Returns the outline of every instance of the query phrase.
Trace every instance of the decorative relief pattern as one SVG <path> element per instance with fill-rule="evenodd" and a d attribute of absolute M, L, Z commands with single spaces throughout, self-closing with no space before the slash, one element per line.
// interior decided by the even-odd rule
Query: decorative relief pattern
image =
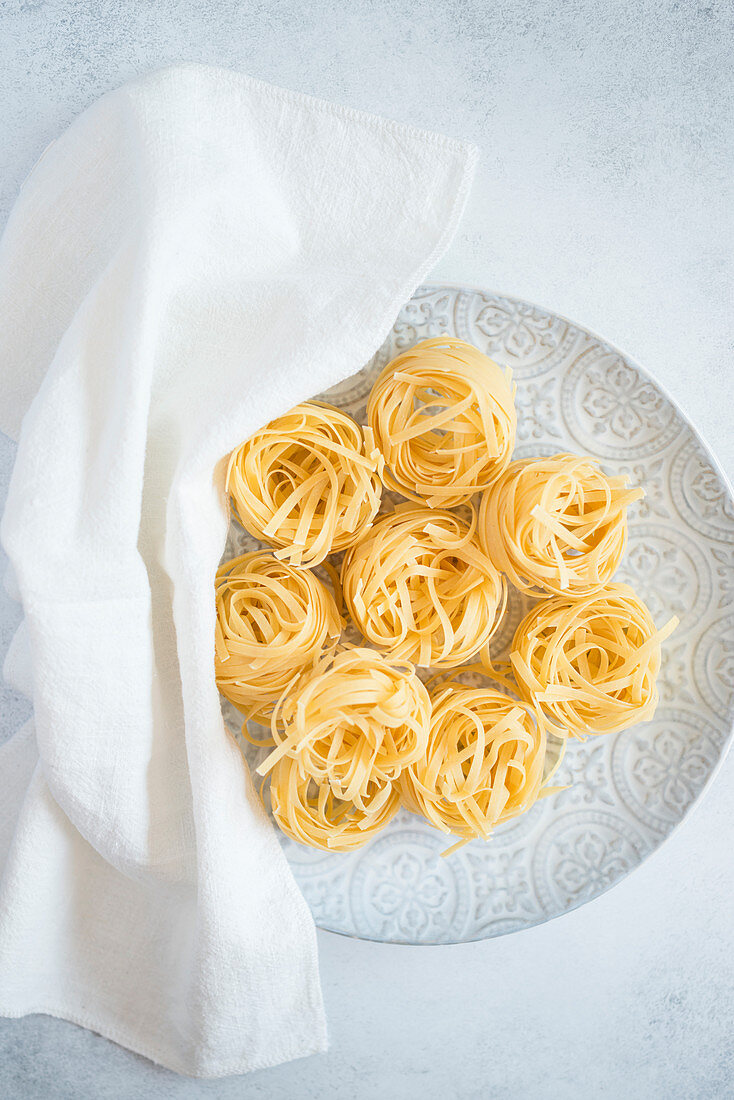
<path fill-rule="evenodd" d="M 516 395 L 516 405 L 518 416 L 517 441 L 518 445 L 526 444 L 530 441 L 541 441 L 545 444 L 557 439 L 560 446 L 561 434 L 557 406 L 557 384 L 555 376 L 541 382 L 530 382 L 525 385 L 519 385 Z"/>
<path fill-rule="evenodd" d="M 515 299 L 467 291 L 457 293 L 455 310 L 456 335 L 471 342 L 502 365 L 509 366 L 524 381 L 553 370 L 584 342 L 585 334 L 566 321 L 535 306 Z"/>
<path fill-rule="evenodd" d="M 572 909 L 604 892 L 637 865 L 650 850 L 650 845 L 641 832 L 624 817 L 602 811 L 580 811 L 574 814 L 559 815 L 539 839 L 533 858 L 533 875 L 537 894 L 548 917 Z"/>
<path fill-rule="evenodd" d="M 688 424 L 649 378 L 612 348 L 567 321 L 529 304 L 464 288 L 422 287 L 402 310 L 386 342 L 364 369 L 329 392 L 330 399 L 363 421 L 365 400 L 377 372 L 399 351 L 423 338 L 448 333 L 471 341 L 513 371 L 518 385 L 518 458 L 567 450 L 599 456 L 608 471 L 628 473 L 647 493 L 631 514 L 629 551 L 617 575 L 638 589 L 661 625 L 674 613 L 682 623 L 664 647 L 659 687 L 661 703 L 653 721 L 620 734 L 570 743 L 555 782 L 568 788 L 539 802 L 529 813 L 498 828 L 491 842 L 473 841 L 448 858 L 440 855 L 453 841 L 403 810 L 370 846 L 349 855 L 315 852 L 279 835 L 286 857 L 320 927 L 377 940 L 430 944 L 497 936 L 539 923 L 596 897 L 639 864 L 683 817 L 714 771 L 728 741 L 734 710 L 734 503 L 719 471 Z M 491 646 L 494 659 L 505 657 L 516 626 L 533 601 L 512 589 L 507 614 Z M 241 553 L 258 545 L 233 522 L 227 554 Z M 239 745 L 252 768 L 265 754 L 239 738 Z M 236 735 L 242 717 L 225 703 L 226 722 Z"/>
<path fill-rule="evenodd" d="M 721 752 L 723 734 L 695 713 L 661 706 L 652 722 L 624 732 L 615 739 L 612 757 L 614 781 L 625 806 L 637 819 L 664 833 L 679 820 L 698 795 L 714 768 Z"/>
<path fill-rule="evenodd" d="M 677 511 L 685 523 L 711 540 L 734 544 L 734 501 L 720 474 L 700 442 L 689 428 L 678 452 L 673 457 L 670 468 L 669 481 L 671 497 Z"/>
<path fill-rule="evenodd" d="M 645 496 L 631 506 L 629 515 L 632 522 L 660 519 L 669 519 L 672 515 L 669 496 L 664 474 L 666 464 L 664 459 L 657 458 L 641 463 L 605 462 L 605 469 L 610 473 L 627 475 L 631 485 L 645 487 Z"/>
<path fill-rule="evenodd" d="M 388 347 L 390 359 L 406 348 L 413 346 L 418 341 L 447 334 L 457 335 L 454 317 L 457 297 L 453 289 L 445 288 L 422 287 L 417 290 L 413 298 L 402 309 L 384 346 Z"/>
<path fill-rule="evenodd" d="M 661 626 L 674 614 L 681 620 L 675 635 L 698 626 L 711 601 L 712 591 L 712 578 L 710 566 L 698 544 L 686 533 L 672 525 L 630 523 L 627 552 L 615 576 L 633 586 L 648 605 L 656 622 Z"/>
<path fill-rule="evenodd" d="M 475 936 L 479 934 L 490 935 L 495 934 L 498 924 L 503 926 L 509 921 L 516 922 L 515 928 L 537 922 L 539 905 L 527 868 L 524 849 L 517 849 L 513 851 L 497 850 L 490 861 L 468 849 L 466 857 L 470 869 L 473 892 L 472 923 Z"/>
<path fill-rule="evenodd" d="M 366 938 L 411 943 L 437 943 L 450 941 L 462 936 L 467 920 L 471 889 L 464 861 L 461 857 L 442 858 L 440 853 L 452 843 L 435 830 L 405 827 L 404 819 L 359 853 L 357 865 L 351 879 L 350 904 L 357 932 Z M 411 817 L 411 825 L 419 824 L 419 819 Z"/>
<path fill-rule="evenodd" d="M 730 719 L 734 708 L 734 613 L 729 613 L 709 623 L 705 628 L 696 645 L 694 666 L 692 673 L 699 687 L 712 708 Z"/>
<path fill-rule="evenodd" d="M 674 408 L 654 383 L 612 349 L 597 343 L 582 353 L 564 374 L 562 382 L 562 405 L 565 424 L 572 438 L 583 448 L 595 456 L 624 459 L 636 459 L 662 451 L 681 432 L 682 424 Z"/>
<path fill-rule="evenodd" d="M 559 810 L 567 806 L 615 806 L 615 800 L 610 790 L 608 781 L 609 769 L 609 751 L 608 738 L 591 738 L 585 742 L 575 742 L 568 745 L 562 764 L 555 776 L 554 783 L 565 788 L 552 798 L 554 810 Z"/>

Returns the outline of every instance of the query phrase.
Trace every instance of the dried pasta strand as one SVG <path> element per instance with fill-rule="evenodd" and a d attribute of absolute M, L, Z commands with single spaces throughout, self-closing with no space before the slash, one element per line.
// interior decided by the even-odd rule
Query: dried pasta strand
<path fill-rule="evenodd" d="M 497 825 L 517 816 L 560 788 L 550 786 L 569 736 L 614 732 L 653 716 L 663 640 L 676 627 L 676 618 L 657 631 L 649 611 L 629 586 L 610 582 L 626 547 L 628 506 L 644 494 L 621 477 L 606 476 L 593 458 L 568 454 L 510 462 L 517 427 L 512 376 L 464 341 L 442 335 L 403 352 L 382 371 L 370 395 L 365 429 L 336 408 L 308 401 L 268 425 L 231 454 L 226 479 L 235 514 L 251 534 L 277 549 L 241 555 L 217 572 L 216 680 L 224 693 L 248 718 L 270 722 L 269 754 L 257 771 L 269 785 L 273 816 L 282 830 L 298 842 L 327 851 L 352 851 L 376 835 L 403 804 L 458 841 L 445 854 L 475 838 L 488 839 Z M 517 628 L 507 667 L 492 667 L 489 644 L 505 612 L 508 581 L 540 601 Z M 338 644 L 346 611 L 375 650 Z M 383 483 L 412 501 L 377 519 Z M 470 522 L 449 511 L 482 490 L 480 517 L 470 504 Z M 464 686 L 461 674 L 476 670 L 496 680 L 490 688 Z M 414 664 L 437 668 L 427 687 L 415 675 Z M 307 567 L 320 565 L 334 588 L 332 593 Z M 345 549 L 340 574 L 326 556 Z M 551 736 L 561 739 L 558 760 L 546 750 Z M 478 655 L 482 665 L 463 664 Z"/>
<path fill-rule="evenodd" d="M 339 640 L 342 624 L 335 601 L 328 589 L 310 571 L 278 561 L 269 551 L 258 551 L 239 556 L 222 564 L 216 574 L 215 672 L 218 688 L 233 704 L 256 720 L 266 719 L 278 698 L 296 676 L 318 662 Z"/>
<path fill-rule="evenodd" d="M 516 416 L 510 370 L 504 370 L 471 344 L 446 336 L 421 341 L 392 360 L 379 375 L 370 395 L 366 413 L 376 444 L 385 461 L 384 484 L 412 500 L 432 506 L 452 507 L 468 501 L 473 494 L 496 481 L 508 464 L 515 442 Z"/>
<path fill-rule="evenodd" d="M 514 461 L 483 497 L 480 513 L 479 536 L 483 549 L 516 587 L 534 596 L 544 597 L 551 593 L 583 596 L 597 592 L 611 579 L 624 553 L 627 539 L 627 508 L 645 494 L 641 488 L 629 488 L 627 476 L 606 476 L 593 459 L 564 453 L 547 458 Z"/>
<path fill-rule="evenodd" d="M 352 802 L 338 798 L 327 782 L 319 782 L 310 775 L 301 773 L 297 759 L 284 755 L 276 764 L 271 775 L 270 796 L 273 815 L 281 830 L 287 835 L 302 844 L 327 851 L 350 851 L 364 845 L 389 823 L 399 809 L 399 791 L 391 783 L 385 788 L 386 796 L 376 809 L 371 790 L 363 801 L 367 808 L 360 808 Z"/>
<path fill-rule="evenodd" d="M 373 444 L 370 431 L 365 433 L 355 421 L 334 407 L 318 402 L 306 402 L 275 420 L 232 452 L 229 460 L 226 484 L 237 518 L 253 536 L 277 548 L 276 557 L 296 565 L 313 566 L 322 562 L 330 552 L 345 549 L 359 538 L 379 509 L 382 488 L 380 478 L 382 459 Z"/>
<path fill-rule="evenodd" d="M 544 724 L 531 704 L 514 700 L 491 688 L 471 688 L 449 681 L 432 692 L 432 716 L 427 751 L 421 759 L 405 769 L 399 781 L 402 801 L 407 808 L 422 815 L 438 829 L 466 841 L 475 838 L 488 839 L 497 825 L 529 810 L 542 793 L 546 742 Z M 460 845 L 455 845 L 443 854 L 449 854 Z"/>
<path fill-rule="evenodd" d="M 656 680 L 660 667 L 662 641 L 672 633 L 678 621 L 674 616 L 658 631 L 647 607 L 630 586 L 613 582 L 600 592 L 578 599 L 560 595 L 538 604 L 519 624 L 513 640 L 510 658 L 522 697 L 534 700 L 551 719 L 577 737 L 616 732 L 653 717 L 658 701 Z"/>
<path fill-rule="evenodd" d="M 407 660 L 422 666 L 458 665 L 485 647 L 499 625 L 506 606 L 507 592 L 506 582 L 482 550 L 473 535 L 474 511 L 470 525 L 448 511 L 405 505 L 392 514 L 380 517 L 361 540 L 346 553 L 342 567 L 342 590 L 347 609 L 366 639 L 396 659 Z"/>
<path fill-rule="evenodd" d="M 387 660 L 375 651 L 354 646 L 327 658 L 280 699 L 272 714 L 271 731 L 275 748 L 257 770 L 265 776 L 287 757 L 295 762 L 299 777 L 327 785 L 338 800 L 353 803 L 359 812 L 368 815 L 378 812 L 390 801 L 392 786 L 404 767 L 418 759 L 425 753 L 430 715 L 430 695 L 409 664 Z"/>

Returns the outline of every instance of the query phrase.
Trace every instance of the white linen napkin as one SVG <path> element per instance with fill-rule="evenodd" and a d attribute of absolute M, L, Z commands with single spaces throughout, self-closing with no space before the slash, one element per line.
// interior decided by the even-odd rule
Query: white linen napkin
<path fill-rule="evenodd" d="M 313 924 L 237 750 L 224 729 L 214 677 L 214 575 L 227 532 L 222 457 L 265 422 L 359 369 L 383 340 L 399 308 L 447 246 L 461 216 L 476 154 L 466 145 L 289 92 L 225 71 L 185 64 L 136 81 L 96 101 L 47 151 L 21 190 L 0 248 L 0 428 L 21 438 L 1 532 L 25 613 L 6 665 L 10 679 L 33 697 L 34 719 L 0 750 L 0 1013 L 10 1017 L 41 1011 L 79 1022 L 183 1074 L 239 1074 L 323 1049 L 327 1045 Z"/>

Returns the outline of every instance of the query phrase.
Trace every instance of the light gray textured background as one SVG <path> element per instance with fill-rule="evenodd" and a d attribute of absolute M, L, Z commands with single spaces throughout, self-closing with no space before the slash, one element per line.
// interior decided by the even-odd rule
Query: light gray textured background
<path fill-rule="evenodd" d="M 60 2 L 0 0 L 0 221 L 4 222 L 20 183 L 47 143 L 97 95 L 141 71 L 182 59 L 235 67 L 260 78 L 472 140 L 482 148 L 482 158 L 464 224 L 434 278 L 477 284 L 534 300 L 600 332 L 656 375 L 708 438 L 730 476 L 734 474 L 731 337 L 734 239 L 732 176 L 732 4 L 726 0 L 502 0 L 252 0 L 179 0 Z M 540 1098 L 723 1098 L 734 1093 L 734 758 L 730 757 L 702 805 L 658 854 L 609 894 L 552 924 L 504 939 L 452 948 L 396 948 L 320 935 L 321 965 L 331 1032 L 331 1053 L 243 1078 L 204 1082 L 177 1077 L 78 1027 L 45 1017 L 0 1022 L 0 1096 L 15 1100 L 131 1100 L 144 1097 L 292 1100 L 329 1097 L 444 1100 Z M 24 705 L 3 691 L 0 736 L 11 734 L 23 717 Z M 7 601 L 0 606 L 0 648 L 5 649 L 17 618 Z M 7 484 L 14 448 L 0 435 L 0 486 Z"/>

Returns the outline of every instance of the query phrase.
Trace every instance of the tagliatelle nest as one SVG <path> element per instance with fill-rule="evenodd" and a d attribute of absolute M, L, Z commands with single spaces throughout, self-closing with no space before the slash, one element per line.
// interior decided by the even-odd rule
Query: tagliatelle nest
<path fill-rule="evenodd" d="M 341 629 L 341 618 L 332 594 L 310 571 L 278 561 L 266 550 L 241 555 L 221 565 L 216 576 L 215 674 L 219 690 L 237 707 L 259 721 L 266 718 L 277 700 L 296 674 L 315 664 L 338 640 Z"/>
<path fill-rule="evenodd" d="M 458 665 L 486 646 L 499 624 L 505 608 L 507 594 L 506 583 L 473 536 L 473 529 L 451 512 L 404 505 L 393 514 L 380 517 L 357 545 L 346 553 L 342 568 L 343 595 L 350 615 L 368 641 L 387 651 L 392 658 L 411 661 L 421 666 Z"/>
<path fill-rule="evenodd" d="M 238 519 L 253 536 L 276 547 L 275 557 L 309 567 L 322 562 L 330 552 L 342 550 L 354 543 L 371 522 L 379 507 L 382 489 L 379 473 L 383 460 L 357 423 L 339 410 L 323 403 L 306 402 L 272 422 L 231 453 L 226 483 Z"/>
<path fill-rule="evenodd" d="M 427 742 L 431 703 L 426 689 L 408 664 L 390 662 L 372 650 L 355 646 L 325 660 L 283 697 L 272 714 L 271 733 L 276 746 L 257 771 L 264 776 L 284 757 L 294 760 L 301 778 L 311 777 L 319 784 L 327 783 L 336 798 L 352 802 L 360 812 L 368 815 L 381 807 L 380 791 L 385 792 L 398 777 L 403 768 L 423 755 Z"/>
<path fill-rule="evenodd" d="M 484 494 L 480 511 L 479 537 L 484 550 L 515 586 L 533 595 L 542 596 L 552 593 L 582 596 L 599 591 L 612 577 L 623 555 L 627 539 L 627 509 L 630 504 L 645 494 L 641 488 L 629 488 L 626 476 L 607 477 L 593 459 L 567 454 L 559 454 L 548 458 L 514 461 L 494 485 Z"/>
<path fill-rule="evenodd" d="M 592 457 L 563 454 L 509 462 L 517 433 L 512 375 L 466 342 L 442 335 L 402 352 L 381 372 L 369 396 L 366 428 L 327 403 L 308 401 L 268 424 L 229 456 L 226 482 L 234 514 L 252 535 L 273 547 L 226 562 L 216 574 L 216 676 L 220 691 L 246 714 L 241 736 L 266 751 L 257 772 L 269 782 L 273 815 L 281 830 L 298 842 L 327 851 L 350 851 L 368 842 L 392 819 L 401 803 L 456 840 L 444 855 L 474 838 L 488 839 L 497 825 L 529 810 L 537 800 L 559 789 L 548 786 L 571 736 L 613 732 L 653 717 L 662 644 L 678 620 L 657 631 L 645 605 L 629 587 L 611 581 L 626 547 L 628 506 L 644 493 L 619 476 L 607 476 Z M 509 663 L 493 664 L 489 646 L 505 612 L 510 584 L 539 601 L 516 630 Z M 409 499 L 389 514 L 379 515 L 383 485 Z M 430 691 L 415 674 L 415 665 L 445 670 L 429 679 Z M 271 727 L 259 740 L 247 727 L 250 717 Z M 491 688 L 464 686 L 480 673 L 492 678 Z M 351 641 L 359 630 L 366 642 L 353 647 L 341 639 L 345 628 Z M 329 589 L 308 568 L 317 566 L 330 578 Z M 471 496 L 483 492 L 478 520 Z M 328 555 L 344 551 L 340 566 Z"/>
<path fill-rule="evenodd" d="M 650 611 L 629 586 L 615 582 L 596 594 L 579 599 L 557 596 L 541 603 L 522 620 L 515 633 L 510 658 L 521 695 L 534 701 L 553 721 L 574 735 L 614 733 L 653 717 L 658 701 L 656 682 L 661 660 L 661 642 L 673 632 L 678 620 L 674 617 L 661 630 L 656 630 Z"/>
<path fill-rule="evenodd" d="M 394 816 L 399 808 L 399 794 L 397 788 L 391 783 L 367 791 L 364 801 L 365 808 L 361 809 L 351 801 L 340 799 L 327 782 L 319 782 L 309 775 L 302 774 L 297 759 L 285 756 L 278 761 L 271 774 L 270 796 L 273 815 L 282 831 L 300 843 L 327 851 L 349 851 L 362 846 L 375 836 Z"/>
<path fill-rule="evenodd" d="M 384 483 L 408 498 L 432 506 L 452 507 L 465 502 L 476 492 L 489 486 L 507 467 L 515 442 L 516 416 L 511 375 L 469 343 L 446 336 L 422 341 L 393 359 L 380 374 L 372 390 L 366 411 L 376 444 L 385 459 Z"/>
<path fill-rule="evenodd" d="M 439 830 L 466 839 L 479 838 L 488 839 L 496 826 L 530 809 L 541 794 L 546 746 L 545 731 L 532 707 L 489 688 L 468 688 L 456 683 L 445 683 L 432 694 L 432 717 L 427 751 L 424 757 L 406 769 L 400 779 L 401 798 L 407 808 L 422 815 Z"/>

